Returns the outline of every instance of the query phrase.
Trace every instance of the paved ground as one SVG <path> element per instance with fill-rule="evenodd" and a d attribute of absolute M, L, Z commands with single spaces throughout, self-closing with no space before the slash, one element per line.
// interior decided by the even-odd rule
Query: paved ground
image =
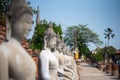
<path fill-rule="evenodd" d="M 79 71 L 80 76 L 80 80 L 119 80 L 114 77 L 109 75 L 104 72 L 103 72 L 98 69 L 91 66 L 86 63 L 82 63 L 78 66 L 80 70 Z"/>

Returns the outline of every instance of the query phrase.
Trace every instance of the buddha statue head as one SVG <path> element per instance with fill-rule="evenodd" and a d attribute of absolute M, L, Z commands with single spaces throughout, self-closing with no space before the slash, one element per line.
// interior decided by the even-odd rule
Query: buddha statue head
<path fill-rule="evenodd" d="M 61 41 L 60 36 L 61 35 L 57 34 L 57 43 L 56 47 L 59 52 L 62 52 L 62 49 L 64 44 L 62 40 Z"/>
<path fill-rule="evenodd" d="M 7 9 L 6 16 L 7 16 L 6 19 L 6 26 L 7 30 L 6 37 L 8 41 L 11 37 L 17 39 L 18 41 L 22 41 L 22 39 L 26 38 L 28 34 L 28 33 L 31 29 L 32 25 L 32 14 L 33 16 L 32 11 L 32 9 L 26 4 L 25 0 L 11 0 L 11 3 L 8 7 L 8 11 Z"/>
<path fill-rule="evenodd" d="M 69 48 L 64 44 L 63 44 L 62 48 L 63 54 L 65 54 L 69 56 L 73 55 L 72 54 Z"/>
<path fill-rule="evenodd" d="M 56 43 L 56 33 L 54 32 L 52 23 L 49 23 L 47 30 L 44 32 L 44 41 L 45 47 L 46 47 L 52 50 L 53 49 L 55 49 Z"/>
<path fill-rule="evenodd" d="M 63 54 L 66 54 L 66 45 L 64 43 L 62 48 Z"/>
<path fill-rule="evenodd" d="M 68 56 L 72 56 L 72 54 L 69 48 L 66 48 L 66 53 Z"/>

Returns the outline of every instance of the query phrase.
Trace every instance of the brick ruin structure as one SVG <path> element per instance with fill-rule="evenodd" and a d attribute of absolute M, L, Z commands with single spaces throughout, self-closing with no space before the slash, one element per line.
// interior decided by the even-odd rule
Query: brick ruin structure
<path fill-rule="evenodd" d="M 3 17 L 1 18 L 0 19 L 0 45 L 5 38 L 6 34 L 6 27 L 4 26 L 6 26 L 5 22 L 5 18 Z"/>

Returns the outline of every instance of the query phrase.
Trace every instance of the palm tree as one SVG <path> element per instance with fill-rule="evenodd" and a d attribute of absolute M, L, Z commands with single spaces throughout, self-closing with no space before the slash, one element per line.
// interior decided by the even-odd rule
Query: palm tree
<path fill-rule="evenodd" d="M 108 52 L 104 54 L 107 54 L 107 60 L 106 58 L 107 62 L 107 65 L 105 66 L 108 67 L 109 59 L 110 59 L 109 52 L 109 40 L 112 38 L 114 38 L 115 34 L 113 34 L 113 30 L 111 28 L 107 28 L 106 30 L 105 28 L 105 34 L 104 32 L 105 38 L 106 39 L 108 40 L 108 50 L 107 48 Z M 106 68 L 106 74 L 107 72 L 108 74 L 108 69 Z M 112 68 L 113 70 L 113 65 Z"/>
<path fill-rule="evenodd" d="M 109 40 L 112 38 L 114 38 L 115 34 L 113 34 L 113 30 L 111 28 L 107 28 L 106 30 L 105 28 L 105 34 L 104 32 L 105 38 L 106 39 L 108 40 L 108 48 L 109 46 Z"/>
<path fill-rule="evenodd" d="M 104 32 L 105 38 L 106 39 L 108 40 L 108 48 L 105 52 L 105 55 L 107 56 L 105 56 L 108 64 L 109 62 L 109 40 L 112 38 L 114 38 L 115 34 L 113 34 L 113 30 L 111 28 L 107 28 L 106 30 L 105 28 L 105 34 Z M 106 71 L 108 71 L 107 69 Z"/>

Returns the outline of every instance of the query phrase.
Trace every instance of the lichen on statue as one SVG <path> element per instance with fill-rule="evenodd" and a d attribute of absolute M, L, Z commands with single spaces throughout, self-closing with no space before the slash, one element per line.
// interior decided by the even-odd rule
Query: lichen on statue
<path fill-rule="evenodd" d="M 56 45 L 56 33 L 53 31 L 52 24 L 50 23 L 47 29 L 44 33 L 44 48 L 40 53 L 40 57 L 39 55 L 41 62 L 41 70 L 42 76 L 44 80 L 59 80 L 58 77 L 57 73 L 58 69 L 58 61 L 56 57 L 55 57 L 53 53 Z"/>
<path fill-rule="evenodd" d="M 0 46 L 0 55 L 3 55 L 5 60 L 3 65 L 1 69 L 5 70 L 3 71 L 5 72 L 0 72 L 2 73 L 6 73 L 2 77 L 0 73 L 0 79 L 1 78 L 0 80 L 7 80 L 10 78 L 16 80 L 35 80 L 36 69 L 36 65 L 32 58 L 21 45 L 20 42 L 25 38 L 26 38 L 32 26 L 32 12 L 31 8 L 29 8 L 25 1 L 26 0 L 12 0 L 12 1 L 9 7 L 9 10 L 7 10 L 6 19 L 6 26 L 7 30 L 5 43 L 4 41 Z M 3 63 L 2 61 L 0 64 Z M 9 76 L 8 74 L 9 72 Z M 7 65 L 4 65 L 5 64 Z M 7 79 L 4 79 L 5 78 Z"/>

